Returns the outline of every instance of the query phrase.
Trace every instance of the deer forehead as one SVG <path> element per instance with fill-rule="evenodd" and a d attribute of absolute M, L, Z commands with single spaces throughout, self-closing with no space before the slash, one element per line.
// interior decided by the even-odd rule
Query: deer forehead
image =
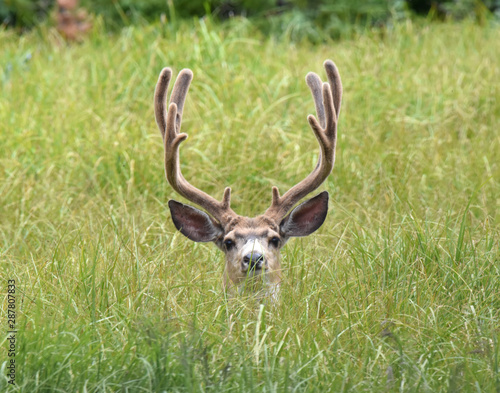
<path fill-rule="evenodd" d="M 267 238 L 275 236 L 279 236 L 279 226 L 273 221 L 264 216 L 260 216 L 253 218 L 243 217 L 239 216 L 228 225 L 225 229 L 225 238 L 230 238 L 233 240 L 249 240 L 259 238 Z"/>

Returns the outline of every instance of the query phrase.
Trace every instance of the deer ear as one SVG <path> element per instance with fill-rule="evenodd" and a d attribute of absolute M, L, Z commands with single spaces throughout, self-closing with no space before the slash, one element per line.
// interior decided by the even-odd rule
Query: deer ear
<path fill-rule="evenodd" d="M 196 208 L 178 202 L 171 199 L 168 203 L 170 209 L 173 222 L 176 228 L 184 235 L 191 240 L 197 242 L 206 242 L 213 241 L 222 234 L 222 229 L 219 223 L 217 222 L 206 213 Z"/>
<path fill-rule="evenodd" d="M 299 205 L 286 217 L 280 222 L 280 230 L 283 236 L 290 237 L 301 237 L 309 235 L 318 229 L 323 223 L 327 215 L 328 209 L 328 192 L 325 191 Z"/>

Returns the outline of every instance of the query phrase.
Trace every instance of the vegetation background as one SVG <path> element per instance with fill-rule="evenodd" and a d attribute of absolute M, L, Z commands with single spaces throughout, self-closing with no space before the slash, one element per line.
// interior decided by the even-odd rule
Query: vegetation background
<path fill-rule="evenodd" d="M 236 1 L 224 15 L 220 3 L 203 1 L 204 11 L 188 12 L 181 2 L 109 2 L 84 2 L 94 27 L 79 43 L 66 43 L 41 10 L 31 24 L 20 16 L 20 7 L 52 2 L 3 1 L 0 5 L 5 24 L 0 31 L 0 271 L 3 290 L 0 369 L 0 391 L 25 392 L 236 392 L 500 392 L 500 133 L 500 32 L 493 2 L 451 2 L 422 5 L 426 18 L 415 17 L 416 3 L 358 2 L 353 14 L 334 11 L 349 2 L 287 2 L 266 11 L 265 3 Z M 152 96 L 161 67 L 192 68 L 195 76 L 186 105 L 182 129 L 190 135 L 181 150 L 184 176 L 217 198 L 225 185 L 232 185 L 234 210 L 247 216 L 261 213 L 270 202 L 272 184 L 284 190 L 309 173 L 317 160 L 317 146 L 305 117 L 315 109 L 303 77 L 311 70 L 325 77 L 321 65 L 326 58 L 334 59 L 340 69 L 345 91 L 340 121 L 337 163 L 324 188 L 331 193 L 331 208 L 325 224 L 312 237 L 290 241 L 283 251 L 284 280 L 279 305 L 257 305 L 249 298 L 226 299 L 221 288 L 223 257 L 211 244 L 194 244 L 175 231 L 165 202 L 176 196 L 164 179 L 162 140 L 154 122 Z M 16 280 L 17 329 L 16 354 L 16 386 L 7 385 L 7 282 Z M 384 17 L 360 12 L 370 5 L 389 9 Z M 145 12 L 156 4 L 160 9 Z"/>

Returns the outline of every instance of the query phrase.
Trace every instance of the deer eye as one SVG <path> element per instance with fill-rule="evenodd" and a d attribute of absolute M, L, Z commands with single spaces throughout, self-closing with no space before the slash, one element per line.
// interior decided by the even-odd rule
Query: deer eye
<path fill-rule="evenodd" d="M 269 244 L 275 247 L 278 247 L 280 242 L 280 239 L 278 237 L 274 237 L 270 239 Z"/>
<path fill-rule="evenodd" d="M 224 246 L 225 244 L 226 250 L 228 250 L 229 251 L 235 244 L 232 239 L 228 239 L 224 241 Z"/>

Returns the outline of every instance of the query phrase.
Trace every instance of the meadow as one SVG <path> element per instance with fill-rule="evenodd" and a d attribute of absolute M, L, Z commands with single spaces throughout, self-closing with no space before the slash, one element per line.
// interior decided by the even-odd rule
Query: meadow
<path fill-rule="evenodd" d="M 130 27 L 111 35 L 98 29 L 81 44 L 65 45 L 51 28 L 43 27 L 21 36 L 0 30 L 0 270 L 3 299 L 0 391 L 18 392 L 500 392 L 500 29 L 467 22 L 429 24 L 408 21 L 317 46 L 264 36 L 249 23 L 239 19 L 224 27 L 203 18 L 171 28 L 161 25 Z M 315 109 L 303 77 L 311 70 L 325 78 L 322 62 L 329 58 L 337 63 L 344 86 L 335 169 L 321 189 L 330 191 L 330 213 L 319 231 L 307 238 L 291 240 L 282 252 L 283 280 L 280 303 L 259 305 L 244 296 L 226 300 L 222 287 L 223 255 L 214 245 L 191 242 L 175 230 L 166 204 L 170 198 L 181 201 L 164 179 L 162 142 L 153 115 L 153 91 L 162 67 L 191 68 L 195 74 L 184 111 L 183 130 L 190 135 L 181 150 L 184 177 L 218 199 L 227 185 L 233 187 L 232 208 L 241 215 L 260 215 L 271 203 L 271 187 L 276 184 L 282 192 L 304 177 L 317 163 L 317 144 L 305 117 Z M 7 280 L 16 280 L 16 386 L 7 383 Z"/>

